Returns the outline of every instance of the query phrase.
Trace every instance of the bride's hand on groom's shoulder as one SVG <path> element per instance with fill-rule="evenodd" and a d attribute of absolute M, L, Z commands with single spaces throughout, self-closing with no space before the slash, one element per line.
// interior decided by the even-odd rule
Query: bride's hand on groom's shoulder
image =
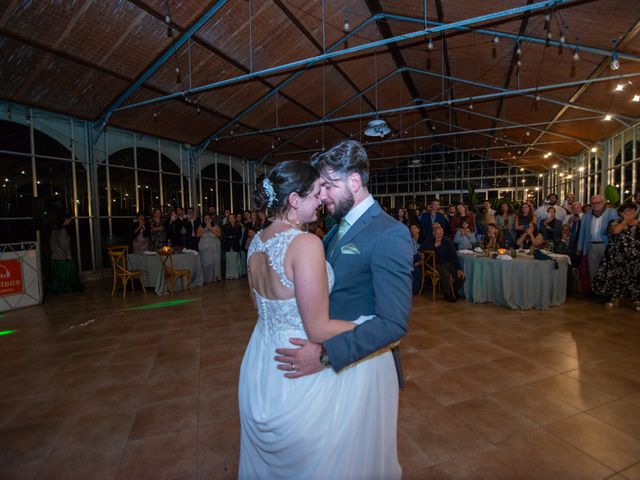
<path fill-rule="evenodd" d="M 293 338 L 289 341 L 298 348 L 279 348 L 275 350 L 277 354 L 274 358 L 278 363 L 277 368 L 285 372 L 285 377 L 290 378 L 299 378 L 308 375 L 314 374 L 320 371 L 324 368 L 320 361 L 321 345 L 310 342 L 304 339 Z"/>

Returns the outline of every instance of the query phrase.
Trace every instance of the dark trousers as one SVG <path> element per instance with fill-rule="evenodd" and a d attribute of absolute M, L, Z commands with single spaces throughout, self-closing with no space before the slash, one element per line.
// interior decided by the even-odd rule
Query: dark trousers
<path fill-rule="evenodd" d="M 458 277 L 457 269 L 453 264 L 447 263 L 441 263 L 436 265 L 436 267 L 440 276 L 440 284 L 443 295 L 448 302 L 455 302 L 459 297 L 459 291 L 464 283 L 465 279 Z"/>

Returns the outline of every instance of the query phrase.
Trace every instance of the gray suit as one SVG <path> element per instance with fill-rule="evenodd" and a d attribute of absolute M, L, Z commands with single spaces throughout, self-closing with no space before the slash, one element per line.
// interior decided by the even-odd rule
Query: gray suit
<path fill-rule="evenodd" d="M 413 252 L 410 233 L 407 227 L 386 214 L 376 202 L 351 226 L 341 239 L 337 240 L 337 225 L 324 238 L 326 257 L 335 272 L 335 284 L 330 295 L 330 318 L 354 321 L 362 315 L 375 315 L 372 319 L 351 330 L 327 340 L 324 344 L 334 370 L 338 372 L 347 366 L 398 340 L 406 334 L 412 300 Z M 402 383 L 398 351 L 394 353 L 400 381 Z"/>

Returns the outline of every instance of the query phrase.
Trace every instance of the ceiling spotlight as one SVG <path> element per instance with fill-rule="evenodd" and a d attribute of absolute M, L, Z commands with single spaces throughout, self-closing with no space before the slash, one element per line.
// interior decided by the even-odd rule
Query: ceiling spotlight
<path fill-rule="evenodd" d="M 527 182 L 526 181 L 524 178 L 522 181 L 523 184 Z"/>
<path fill-rule="evenodd" d="M 559 174 L 560 177 L 563 177 L 564 175 L 563 171 L 562 173 L 561 171 Z"/>
<path fill-rule="evenodd" d="M 584 172 L 585 168 L 586 167 L 582 166 L 578 168 L 579 173 L 580 172 Z"/>
<path fill-rule="evenodd" d="M 597 151 L 597 147 L 595 146 L 593 146 L 590 151 L 593 153 L 596 153 Z"/>
<path fill-rule="evenodd" d="M 535 191 L 539 191 L 539 187 L 535 187 Z"/>
<path fill-rule="evenodd" d="M 350 31 L 350 23 L 348 19 L 345 19 L 343 25 L 343 30 L 345 33 Z"/>
<path fill-rule="evenodd" d="M 618 83 L 614 89 L 614 91 L 619 92 L 624 90 L 624 84 L 620 83 Z"/>
<path fill-rule="evenodd" d="M 543 174 L 540 174 L 538 175 L 540 179 L 541 178 L 543 177 Z"/>
<path fill-rule="evenodd" d="M 578 61 L 580 58 L 580 57 L 579 53 L 578 48 L 576 48 L 572 57 L 574 61 Z"/>
<path fill-rule="evenodd" d="M 620 67 L 620 65 L 617 53 L 613 53 L 611 57 L 611 59 L 610 66 L 611 70 L 618 70 Z"/>
<path fill-rule="evenodd" d="M 427 49 L 429 50 L 433 50 L 434 46 L 433 42 L 431 38 L 429 38 L 427 44 Z"/>
<path fill-rule="evenodd" d="M 632 102 L 640 102 L 640 94 L 635 94 L 632 99 Z"/>
<path fill-rule="evenodd" d="M 604 120 L 606 121 L 610 121 L 612 119 L 612 115 L 611 114 L 607 114 L 606 116 L 605 114 Z"/>
<path fill-rule="evenodd" d="M 552 167 L 553 169 L 557 169 L 559 165 L 557 164 L 553 164 Z"/>

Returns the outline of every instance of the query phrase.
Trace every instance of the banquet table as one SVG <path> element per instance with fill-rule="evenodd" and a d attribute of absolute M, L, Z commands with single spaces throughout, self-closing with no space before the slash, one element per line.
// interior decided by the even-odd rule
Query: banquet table
<path fill-rule="evenodd" d="M 553 259 L 557 261 L 558 269 L 553 260 L 538 260 L 528 255 L 519 254 L 516 258 L 508 260 L 498 259 L 472 254 L 465 254 L 457 253 L 466 278 L 463 289 L 465 298 L 474 303 L 482 303 L 489 302 L 515 309 L 547 309 L 551 306 L 557 306 L 563 304 L 566 298 L 567 274 L 569 259 L 566 255 L 554 255 Z"/>
<path fill-rule="evenodd" d="M 170 286 L 170 281 L 165 282 L 163 287 L 163 281 L 162 266 L 160 257 L 154 251 L 154 254 L 127 254 L 127 267 L 132 270 L 139 270 L 143 272 L 143 279 L 145 287 L 154 287 L 156 294 L 163 294 L 167 292 Z M 203 286 L 203 275 L 201 261 L 199 255 L 192 253 L 175 253 L 173 256 L 173 264 L 175 269 L 187 269 L 191 271 L 192 287 Z M 179 278 L 175 282 L 176 291 L 183 288 L 183 283 Z M 184 286 L 186 289 L 186 281 Z"/>

